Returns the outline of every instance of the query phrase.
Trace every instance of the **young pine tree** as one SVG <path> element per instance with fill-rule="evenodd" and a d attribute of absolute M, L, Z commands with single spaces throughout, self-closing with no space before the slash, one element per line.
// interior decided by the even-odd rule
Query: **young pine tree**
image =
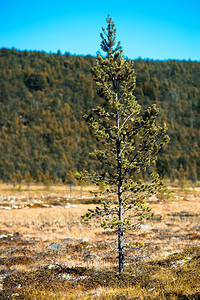
<path fill-rule="evenodd" d="M 93 109 L 92 114 L 84 117 L 95 137 L 103 145 L 100 150 L 96 150 L 91 154 L 103 164 L 102 171 L 98 173 L 94 172 L 90 173 L 84 172 L 79 175 L 82 180 L 89 180 L 93 183 L 101 187 L 100 192 L 95 194 L 99 197 L 102 205 L 94 210 L 89 210 L 82 218 L 88 220 L 95 216 L 101 217 L 101 223 L 102 227 L 116 230 L 118 237 L 118 247 L 119 269 L 120 273 L 124 271 L 125 257 L 125 235 L 130 230 L 135 230 L 143 219 L 149 217 L 150 213 L 150 209 L 145 204 L 144 200 L 147 195 L 153 195 L 163 185 L 158 175 L 154 172 L 155 168 L 156 156 L 160 148 L 164 146 L 168 141 L 168 136 L 165 134 L 166 130 L 166 126 L 156 126 L 155 121 L 158 111 L 156 105 L 152 105 L 142 115 L 140 106 L 133 93 L 135 88 L 136 80 L 133 67 L 133 62 L 124 58 L 122 48 L 119 41 L 116 46 L 116 29 L 111 17 L 107 17 L 107 29 L 102 28 L 101 39 L 102 37 L 101 48 L 106 54 L 105 58 L 98 54 L 96 64 L 92 69 L 93 78 L 98 87 L 98 94 L 105 100 L 104 104 Z"/>

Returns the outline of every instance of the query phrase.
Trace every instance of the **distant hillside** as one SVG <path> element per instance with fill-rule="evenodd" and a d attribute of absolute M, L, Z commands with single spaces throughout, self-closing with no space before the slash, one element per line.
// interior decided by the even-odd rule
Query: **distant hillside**
<path fill-rule="evenodd" d="M 89 153 L 95 147 L 96 143 L 90 135 L 86 124 L 81 116 L 88 112 L 101 101 L 96 94 L 96 88 L 89 71 L 95 60 L 92 56 L 72 56 L 67 53 L 64 55 L 58 54 L 47 54 L 43 52 L 33 52 L 2 49 L 0 52 L 0 178 L 6 181 L 10 180 L 17 171 L 21 173 L 24 178 L 28 170 L 32 177 L 39 180 L 39 174 L 46 174 L 64 179 L 67 173 L 75 169 L 79 170 L 97 168 L 101 167 L 89 158 Z M 137 80 L 135 94 L 140 104 L 145 108 L 152 103 L 156 103 L 160 109 L 159 119 L 166 122 L 168 126 L 168 133 L 171 139 L 168 145 L 158 158 L 157 168 L 161 175 L 173 178 L 179 172 L 184 171 L 187 177 L 193 180 L 200 179 L 200 63 L 188 61 L 164 61 L 142 60 L 135 60 L 135 71 Z"/>

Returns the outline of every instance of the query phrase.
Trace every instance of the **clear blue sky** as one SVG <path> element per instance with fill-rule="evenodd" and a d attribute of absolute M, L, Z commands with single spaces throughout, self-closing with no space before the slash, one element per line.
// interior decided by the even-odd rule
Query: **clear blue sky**
<path fill-rule="evenodd" d="M 139 57 L 143 58 L 164 59 L 183 59 L 200 60 L 200 0 L 153 0 L 149 1 L 145 0 L 114 1 L 110 0 L 92 1 L 84 0 L 80 1 L 56 0 L 53 1 L 49 0 L 0 0 L 0 47 L 13 48 L 24 50 L 43 50 L 47 52 L 55 52 L 59 49 L 62 53 L 69 52 L 72 54 L 95 55 L 100 48 L 100 37 L 101 27 L 106 25 L 106 18 L 109 13 L 112 16 L 117 28 L 117 40 L 121 41 L 124 51 L 125 56 L 133 59 Z"/>

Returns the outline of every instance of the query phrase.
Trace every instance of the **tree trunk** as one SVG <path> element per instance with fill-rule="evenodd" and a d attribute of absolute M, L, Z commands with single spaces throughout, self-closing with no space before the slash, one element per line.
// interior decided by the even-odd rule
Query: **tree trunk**
<path fill-rule="evenodd" d="M 120 138 L 119 133 L 116 141 L 117 157 L 117 164 L 118 184 L 118 195 L 119 209 L 119 213 L 118 218 L 119 216 L 118 233 L 118 245 L 119 265 L 119 273 L 123 273 L 124 271 L 125 258 L 124 255 L 124 232 L 123 223 L 124 209 L 124 205 L 122 195 L 122 171 L 121 152 L 121 145 Z M 117 115 L 116 124 L 118 129 L 120 129 L 120 118 L 118 113 Z M 118 102 L 118 95 L 116 95 L 116 102 Z"/>
<path fill-rule="evenodd" d="M 119 218 L 118 235 L 118 245 L 119 263 L 119 273 L 123 273 L 124 271 L 125 258 L 124 255 L 124 238 L 123 233 L 124 235 L 123 222 L 123 214 L 124 210 L 122 198 L 122 194 L 121 196 L 121 199 L 118 200 L 120 200 L 119 207 Z"/>
<path fill-rule="evenodd" d="M 118 195 L 119 209 L 119 213 L 118 218 L 119 216 L 118 235 L 118 245 L 119 263 L 119 273 L 125 272 L 124 271 L 124 265 L 125 261 L 124 254 L 124 228 L 123 224 L 124 210 L 124 205 L 122 195 L 122 179 L 121 175 L 122 169 L 121 162 L 120 147 L 120 143 L 118 139 L 117 144 L 117 152 L 118 168 L 117 172 L 119 177 L 118 180 Z"/>

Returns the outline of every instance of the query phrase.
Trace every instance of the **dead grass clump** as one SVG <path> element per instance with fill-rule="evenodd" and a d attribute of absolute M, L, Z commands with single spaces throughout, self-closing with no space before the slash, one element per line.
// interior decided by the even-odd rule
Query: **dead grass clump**
<path fill-rule="evenodd" d="M 0 265 L 3 265 L 9 267 L 15 265 L 25 265 L 29 264 L 33 261 L 30 257 L 24 256 L 13 256 L 15 257 L 4 258 L 0 258 Z"/>
<path fill-rule="evenodd" d="M 170 255 L 166 258 L 162 260 L 158 260 L 158 261 L 154 263 L 157 264 L 161 266 L 165 266 L 169 267 L 177 263 L 179 264 L 183 264 L 186 262 L 190 262 L 191 259 L 196 259 L 200 258 L 199 252 L 200 248 L 200 247 L 193 247 L 185 249 L 183 252 L 177 252 Z"/>

